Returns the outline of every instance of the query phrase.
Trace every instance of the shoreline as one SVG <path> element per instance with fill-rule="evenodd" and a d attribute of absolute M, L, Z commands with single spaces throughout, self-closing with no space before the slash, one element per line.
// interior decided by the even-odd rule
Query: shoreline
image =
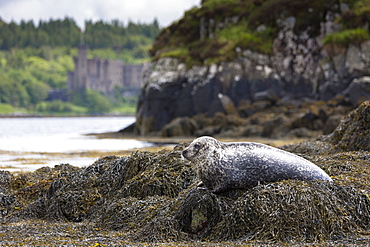
<path fill-rule="evenodd" d="M 32 172 L 42 167 L 53 167 L 60 164 L 69 164 L 78 167 L 86 167 L 92 165 L 97 160 L 103 157 L 110 156 L 126 156 L 139 151 L 157 152 L 163 150 L 172 150 L 177 145 L 186 142 L 190 142 L 195 138 L 191 137 L 176 137 L 166 138 L 158 136 L 136 136 L 132 134 L 117 132 L 108 132 L 104 133 L 96 133 L 86 134 L 84 135 L 94 137 L 97 139 L 132 139 L 153 144 L 152 146 L 118 150 L 96 150 L 69 152 L 45 152 L 41 151 L 37 152 L 29 151 L 14 151 L 0 150 L 0 156 L 6 156 L 3 158 L 8 164 L 4 165 L 0 165 L 0 170 L 8 171 L 14 174 L 21 174 L 27 172 Z M 222 141 L 229 142 L 259 142 L 276 147 L 280 147 L 289 144 L 295 144 L 308 139 L 282 139 L 260 138 L 216 138 Z"/>
<path fill-rule="evenodd" d="M 40 115 L 34 114 L 36 115 L 0 115 L 0 119 L 3 118 L 69 118 L 88 117 L 92 117 L 90 118 L 99 117 L 135 117 L 135 115 L 125 114 L 115 114 L 109 115 L 105 114 L 99 115 L 91 115 L 87 114 L 79 115 Z"/>
<path fill-rule="evenodd" d="M 0 150 L 0 156 L 5 155 L 7 156 L 8 165 L 0 165 L 0 171 L 8 171 L 14 174 L 21 174 L 27 172 L 32 172 L 43 167 L 48 167 L 52 168 L 57 165 L 64 164 L 69 164 L 76 167 L 87 167 L 93 164 L 97 160 L 103 157 L 112 156 L 126 156 L 130 155 L 135 152 L 139 151 L 143 151 L 156 152 L 162 150 L 171 150 L 173 147 L 173 145 L 163 145 L 159 146 L 155 145 L 154 146 L 114 151 L 104 151 L 94 150 L 90 151 L 68 152 L 34 152 L 12 151 Z M 73 160 L 75 159 L 79 159 L 74 164 Z M 14 162 L 17 162 L 17 164 L 10 164 Z"/>
<path fill-rule="evenodd" d="M 116 132 L 106 132 L 102 133 L 93 133 L 83 134 L 86 136 L 90 136 L 94 137 L 98 139 L 134 139 L 140 141 L 155 143 L 156 145 L 165 144 L 178 144 L 182 142 L 190 142 L 197 138 L 196 136 L 192 137 L 188 136 L 168 137 L 154 136 L 141 136 L 130 133 Z M 266 144 L 277 147 L 279 147 L 290 144 L 295 144 L 311 139 L 309 138 L 282 138 L 248 137 L 222 137 L 214 136 L 214 138 L 224 142 L 258 142 Z"/>

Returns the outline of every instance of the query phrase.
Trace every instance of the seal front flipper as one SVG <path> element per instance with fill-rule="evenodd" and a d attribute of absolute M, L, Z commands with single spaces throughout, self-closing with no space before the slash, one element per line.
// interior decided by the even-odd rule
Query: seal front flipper
<path fill-rule="evenodd" d="M 229 188 L 223 184 L 222 184 L 218 186 L 212 190 L 210 191 L 215 194 L 219 194 L 225 192 L 229 190 Z"/>
<path fill-rule="evenodd" d="M 201 180 L 197 185 L 197 190 L 207 190 L 207 188 L 205 187 L 203 182 Z"/>

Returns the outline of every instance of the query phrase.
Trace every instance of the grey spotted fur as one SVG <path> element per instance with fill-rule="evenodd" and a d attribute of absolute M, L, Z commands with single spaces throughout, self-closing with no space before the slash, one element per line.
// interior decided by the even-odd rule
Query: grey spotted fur
<path fill-rule="evenodd" d="M 325 180 L 332 181 L 330 177 L 320 168 L 311 162 L 294 154 L 263 144 L 251 142 L 221 142 L 211 137 L 201 137 L 194 140 L 187 148 L 183 150 L 182 155 L 193 163 L 195 167 L 195 172 L 206 188 L 211 190 L 216 193 L 225 191 L 236 188 L 247 188 L 255 186 L 260 183 L 273 182 L 289 179 L 294 179 L 307 181 L 310 180 Z"/>

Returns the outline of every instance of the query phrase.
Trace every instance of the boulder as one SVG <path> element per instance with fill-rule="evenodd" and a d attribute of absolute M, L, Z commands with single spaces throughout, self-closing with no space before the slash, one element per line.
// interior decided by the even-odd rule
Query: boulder
<path fill-rule="evenodd" d="M 310 140 L 297 144 L 285 146 L 284 149 L 295 152 L 315 154 L 321 154 L 356 151 L 370 151 L 370 144 L 369 140 L 370 132 L 370 101 L 365 101 L 356 109 L 343 118 L 340 122 L 339 126 L 331 133 L 327 135 L 323 135 L 314 140 Z M 333 121 L 337 122 L 341 118 L 337 115 L 332 116 Z"/>
<path fill-rule="evenodd" d="M 345 151 L 355 151 L 359 150 L 370 151 L 370 143 L 369 139 L 370 133 L 370 101 L 364 101 L 357 109 L 353 111 L 349 114 L 342 120 L 340 124 L 326 139 L 326 140 L 333 145 L 331 149 L 332 152 Z"/>
<path fill-rule="evenodd" d="M 164 126 L 161 131 L 161 135 L 162 137 L 183 136 L 192 136 L 194 133 L 198 128 L 196 121 L 188 117 L 180 117 L 173 120 L 169 123 Z"/>
<path fill-rule="evenodd" d="M 220 93 L 219 92 L 218 97 L 220 100 L 226 114 L 231 115 L 238 115 L 238 112 L 234 104 L 231 99 L 226 95 L 224 95 Z"/>
<path fill-rule="evenodd" d="M 344 116 L 341 114 L 337 114 L 330 116 L 325 123 L 323 130 L 323 134 L 326 135 L 331 133 L 337 128 Z"/>
<path fill-rule="evenodd" d="M 343 94 L 347 99 L 353 106 L 357 106 L 361 103 L 365 101 L 370 99 L 370 76 L 364 76 L 366 77 L 355 78 L 350 84 L 343 92 Z"/>

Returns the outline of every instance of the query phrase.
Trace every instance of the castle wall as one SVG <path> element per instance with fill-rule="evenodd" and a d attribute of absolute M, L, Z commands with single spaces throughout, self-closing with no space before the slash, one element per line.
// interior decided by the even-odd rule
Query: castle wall
<path fill-rule="evenodd" d="M 141 65 L 124 65 L 123 68 L 123 83 L 124 87 L 135 88 L 139 88 L 141 87 L 142 77 L 142 72 L 144 68 L 144 64 L 139 64 Z"/>
<path fill-rule="evenodd" d="M 88 88 L 108 94 L 113 92 L 113 91 L 116 86 L 126 88 L 140 88 L 142 79 L 142 71 L 145 65 L 125 65 L 122 61 L 104 60 L 97 58 L 91 59 L 87 59 L 87 46 L 80 46 L 79 49 L 78 57 L 74 57 L 75 71 L 68 73 L 68 89 L 73 90 L 84 89 Z"/>

